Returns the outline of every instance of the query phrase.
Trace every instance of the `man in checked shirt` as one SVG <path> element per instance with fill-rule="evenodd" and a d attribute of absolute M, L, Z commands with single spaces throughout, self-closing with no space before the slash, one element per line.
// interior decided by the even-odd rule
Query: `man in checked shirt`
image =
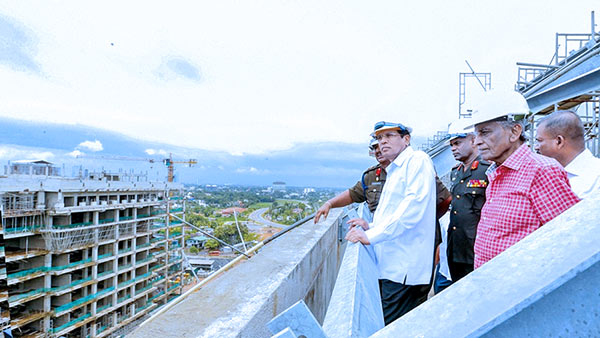
<path fill-rule="evenodd" d="M 519 123 L 529 112 L 527 101 L 517 92 L 497 92 L 491 91 L 486 93 L 481 103 L 473 114 L 473 122 L 476 134 L 475 143 L 483 159 L 492 163 L 486 172 L 489 182 L 486 192 L 486 202 L 482 210 L 474 247 L 474 268 L 476 269 L 522 239 L 578 202 L 579 198 L 571 190 L 566 172 L 556 160 L 533 153 L 525 143 L 523 124 Z"/>

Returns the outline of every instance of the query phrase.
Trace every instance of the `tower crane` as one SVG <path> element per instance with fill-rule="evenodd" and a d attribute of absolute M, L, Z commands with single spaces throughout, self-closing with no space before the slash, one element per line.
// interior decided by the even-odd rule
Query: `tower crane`
<path fill-rule="evenodd" d="M 168 182 L 173 182 L 174 178 L 174 164 L 177 163 L 186 164 L 190 167 L 191 167 L 196 164 L 197 164 L 197 160 L 193 159 L 185 160 L 174 160 L 172 159 L 172 155 L 173 154 L 169 153 L 169 158 L 164 159 L 163 162 L 167 167 L 168 169 Z"/>
<path fill-rule="evenodd" d="M 190 167 L 198 163 L 196 159 L 182 160 L 174 160 L 172 157 L 172 153 L 169 153 L 169 157 L 162 160 L 162 163 L 166 165 L 168 170 L 167 182 L 174 182 L 174 164 L 186 164 Z M 143 161 L 153 163 L 160 161 L 156 159 L 150 158 L 141 158 L 120 156 L 94 155 L 77 155 L 76 158 L 89 158 L 106 160 L 127 161 Z"/>

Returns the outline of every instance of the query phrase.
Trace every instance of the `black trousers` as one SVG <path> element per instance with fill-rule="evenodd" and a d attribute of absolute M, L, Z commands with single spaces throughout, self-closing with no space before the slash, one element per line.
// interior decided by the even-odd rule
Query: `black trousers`
<path fill-rule="evenodd" d="M 380 279 L 379 282 L 382 305 L 385 325 L 389 324 L 402 316 L 427 300 L 427 296 L 431 287 L 431 284 L 421 285 L 406 285 L 401 283 L 397 283 L 386 279 Z"/>
<path fill-rule="evenodd" d="M 474 270 L 474 264 L 462 263 L 457 262 L 453 262 L 449 260 L 448 263 L 449 268 L 451 276 L 453 283 L 455 283 L 456 282 L 470 273 Z"/>

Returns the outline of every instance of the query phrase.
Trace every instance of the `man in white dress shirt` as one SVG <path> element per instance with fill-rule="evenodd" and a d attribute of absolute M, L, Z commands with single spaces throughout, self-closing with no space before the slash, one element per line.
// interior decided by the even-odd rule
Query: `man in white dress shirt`
<path fill-rule="evenodd" d="M 434 258 L 436 203 L 436 194 L 435 171 L 431 160 L 428 155 L 421 151 L 415 151 L 410 146 L 410 129 L 401 124 L 382 122 L 375 124 L 374 136 L 379 142 L 379 146 L 384 156 L 392 162 L 387 168 L 388 176 L 377 208 L 374 214 L 373 222 L 369 223 L 362 219 L 353 219 L 348 222 L 353 227 L 346 236 L 349 241 L 372 245 L 376 256 L 379 273 L 379 280 L 385 325 L 389 324 L 425 301 L 431 284 Z"/>
<path fill-rule="evenodd" d="M 558 111 L 549 115 L 539 122 L 537 133 L 535 150 L 544 155 L 556 159 L 566 170 L 571 187 L 574 193 L 580 198 L 585 198 L 594 193 L 600 193 L 600 159 L 594 156 L 589 150 L 585 148 L 584 131 L 583 125 L 579 116 L 575 113 L 571 111 Z"/>

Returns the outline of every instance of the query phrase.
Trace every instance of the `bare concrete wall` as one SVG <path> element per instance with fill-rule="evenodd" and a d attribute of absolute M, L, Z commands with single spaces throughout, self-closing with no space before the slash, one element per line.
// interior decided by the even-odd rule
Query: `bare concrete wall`
<path fill-rule="evenodd" d="M 267 322 L 299 300 L 303 298 L 319 322 L 323 321 L 343 254 L 344 247 L 338 242 L 338 220 L 342 209 L 331 210 L 328 220 L 315 225 L 311 220 L 265 246 L 256 256 L 232 269 L 151 322 L 133 332 L 128 336 L 144 338 L 157 336 L 164 337 L 267 337 L 271 336 L 266 326 Z"/>

